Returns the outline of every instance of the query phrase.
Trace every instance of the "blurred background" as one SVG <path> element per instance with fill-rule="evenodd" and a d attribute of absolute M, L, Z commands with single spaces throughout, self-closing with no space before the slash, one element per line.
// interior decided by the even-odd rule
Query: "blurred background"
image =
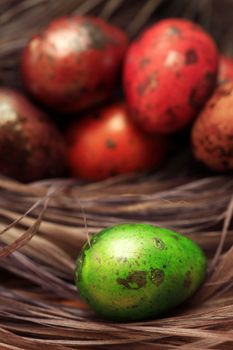
<path fill-rule="evenodd" d="M 233 0 L 146 0 L 68 0 L 1 0 L 0 5 L 0 27 L 1 31 L 0 44 L 0 84 L 4 85 L 17 87 L 21 86 L 18 70 L 20 55 L 20 51 L 31 36 L 55 17 L 72 13 L 86 14 L 87 13 L 97 15 L 110 21 L 114 24 L 126 30 L 131 39 L 139 34 L 144 28 L 159 19 L 166 17 L 183 17 L 191 19 L 201 24 L 206 30 L 212 34 L 217 43 L 220 50 L 226 54 L 233 55 Z"/>

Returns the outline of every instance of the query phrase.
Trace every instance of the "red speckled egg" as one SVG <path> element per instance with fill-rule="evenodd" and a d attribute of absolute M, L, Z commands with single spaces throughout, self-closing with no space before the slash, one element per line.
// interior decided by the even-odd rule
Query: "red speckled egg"
<path fill-rule="evenodd" d="M 46 105 L 60 112 L 72 113 L 91 106 L 107 98 L 112 92 L 127 45 L 128 41 L 125 35 L 121 30 L 114 27 L 99 18 L 77 16 L 60 18 L 53 21 L 39 34 L 34 36 L 25 47 L 22 58 L 22 75 L 26 86 L 29 92 L 40 101 Z"/>
<path fill-rule="evenodd" d="M 64 173 L 66 161 L 66 148 L 64 139 L 55 126 L 47 117 L 43 112 L 38 109 L 22 95 L 12 90 L 4 89 L 0 89 L 0 173 L 21 181 L 29 181 L 36 180 L 48 177 L 55 177 L 60 176 Z"/>
<path fill-rule="evenodd" d="M 212 92 L 215 86 L 218 64 L 218 53 L 215 44 L 209 35 L 203 31 L 201 27 L 187 20 L 181 19 L 167 19 L 159 22 L 144 32 L 141 37 L 132 44 L 129 49 L 126 58 L 124 69 L 124 88 L 127 101 L 132 111 L 136 121 L 144 130 L 150 133 L 157 133 L 168 134 L 180 130 L 185 127 L 191 122 Z"/>
<path fill-rule="evenodd" d="M 192 142 L 193 152 L 196 158 L 212 169 L 219 171 L 225 171 L 233 169 L 233 82 L 220 85 L 195 122 L 192 131 Z"/>
<path fill-rule="evenodd" d="M 69 128 L 67 133 L 68 145 L 68 160 L 72 176 L 93 180 L 101 180 L 119 174 L 141 171 L 153 168 L 161 162 L 165 155 L 166 151 L 166 141 L 164 137 L 148 135 L 135 126 L 126 105 L 122 103 L 118 103 L 101 109 L 86 116 L 82 120 L 74 122 Z"/>
<path fill-rule="evenodd" d="M 231 81 L 233 81 L 233 58 L 232 58 L 222 55 L 221 54 L 219 62 L 218 82 L 220 84 Z"/>

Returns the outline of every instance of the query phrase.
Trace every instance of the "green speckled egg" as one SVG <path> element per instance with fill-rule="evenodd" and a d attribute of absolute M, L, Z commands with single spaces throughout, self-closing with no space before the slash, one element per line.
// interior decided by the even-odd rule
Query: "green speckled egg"
<path fill-rule="evenodd" d="M 112 320 L 123 321 L 130 321 L 143 320 L 158 316 L 180 304 L 194 293 L 203 281 L 206 273 L 206 258 L 199 246 L 185 236 L 169 230 L 145 224 L 121 224 L 103 230 L 91 238 L 90 244 L 86 244 L 77 260 L 75 279 L 80 294 L 95 311 L 101 316 Z"/>

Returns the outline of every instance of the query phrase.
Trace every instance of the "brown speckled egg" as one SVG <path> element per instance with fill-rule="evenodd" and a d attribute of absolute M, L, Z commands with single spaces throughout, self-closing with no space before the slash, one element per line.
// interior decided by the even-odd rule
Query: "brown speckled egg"
<path fill-rule="evenodd" d="M 66 148 L 64 140 L 54 124 L 50 121 L 44 113 L 38 109 L 25 97 L 19 93 L 8 89 L 0 89 L 0 174 L 14 178 L 20 181 L 31 181 L 49 177 L 55 177 L 60 176 L 64 173 L 65 167 L 65 163 Z"/>
<path fill-rule="evenodd" d="M 218 53 L 215 44 L 210 36 L 199 26 L 187 20 L 172 18 L 161 21 L 149 28 L 135 41 L 131 44 L 127 53 L 124 68 L 124 89 L 127 102 L 133 113 L 134 118 L 140 127 L 147 132 L 157 134 L 157 133 L 168 134 L 181 130 L 191 123 L 206 101 L 212 93 L 215 87 L 218 64 Z"/>
<path fill-rule="evenodd" d="M 206 106 L 197 119 L 192 130 L 192 142 L 193 152 L 196 158 L 201 161 L 210 168 L 219 171 L 225 171 L 233 169 L 233 82 L 222 85 L 218 88 L 212 97 L 208 102 Z"/>
<path fill-rule="evenodd" d="M 58 18 L 53 20 L 49 25 L 31 39 L 23 51 L 22 60 L 22 76 L 26 87 L 31 94 L 41 102 L 47 106 L 62 113 L 75 113 L 98 103 L 108 98 L 112 93 L 120 72 L 121 63 L 128 43 L 128 39 L 123 31 L 109 24 L 100 18 L 94 17 L 76 15 Z"/>
<path fill-rule="evenodd" d="M 167 152 L 167 146 L 168 142 L 165 137 L 156 135 L 148 135 L 137 127 L 132 121 L 130 112 L 124 103 L 114 103 L 90 112 L 81 120 L 76 121 L 70 125 L 67 131 L 68 155 L 68 163 L 72 176 L 96 181 L 120 174 L 125 174 L 140 171 L 144 171 L 152 169 L 158 166 L 163 160 Z"/>

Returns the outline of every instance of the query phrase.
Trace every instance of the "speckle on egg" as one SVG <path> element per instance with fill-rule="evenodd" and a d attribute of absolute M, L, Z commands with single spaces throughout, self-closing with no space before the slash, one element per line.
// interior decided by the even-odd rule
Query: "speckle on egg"
<path fill-rule="evenodd" d="M 55 126 L 44 113 L 34 106 L 26 97 L 19 93 L 10 89 L 2 88 L 0 91 L 0 173 L 18 180 L 26 182 L 48 177 L 62 176 L 64 174 L 66 161 L 65 159 L 66 153 L 66 148 L 64 139 Z"/>
<path fill-rule="evenodd" d="M 135 122 L 145 131 L 152 134 L 169 134 L 184 128 L 193 121 L 199 111 L 213 91 L 215 87 L 218 65 L 218 53 L 214 42 L 210 36 L 199 26 L 185 19 L 180 19 L 170 18 L 158 22 L 150 27 L 137 39 L 131 44 L 127 52 L 124 67 L 123 77 L 124 85 L 124 91 L 129 108 L 133 111 L 137 111 L 134 115 Z M 154 73 L 155 77 L 152 79 Z"/>
<path fill-rule="evenodd" d="M 94 236 L 90 241 L 90 245 L 86 244 L 77 260 L 75 279 L 80 294 L 99 315 L 112 320 L 123 321 L 131 321 L 147 319 L 158 316 L 177 306 L 193 294 L 204 280 L 206 269 L 206 259 L 201 249 L 193 242 L 187 238 L 173 231 L 145 224 L 122 224 L 105 229 Z"/>
<path fill-rule="evenodd" d="M 197 119 L 192 130 L 192 147 L 195 157 L 210 168 L 219 171 L 225 171 L 233 169 L 233 90 L 233 82 L 220 85 Z"/>

